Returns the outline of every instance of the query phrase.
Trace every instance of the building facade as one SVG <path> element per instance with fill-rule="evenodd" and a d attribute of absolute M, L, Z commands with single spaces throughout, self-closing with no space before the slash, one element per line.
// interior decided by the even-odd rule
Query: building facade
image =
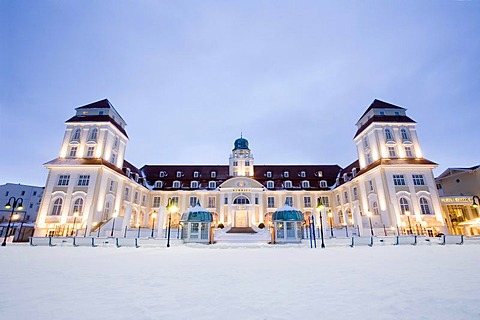
<path fill-rule="evenodd" d="M 169 219 L 173 228 L 178 228 L 182 213 L 199 203 L 212 213 L 213 224 L 228 227 L 256 227 L 261 224 L 270 225 L 273 213 L 286 204 L 300 211 L 306 216 L 314 215 L 317 220 L 322 216 L 323 224 L 336 231 L 344 229 L 358 235 L 383 234 L 434 234 L 446 231 L 432 171 L 437 165 L 424 158 L 416 132 L 416 123 L 406 115 L 406 109 L 377 100 L 370 105 L 358 122 L 354 139 L 359 158 L 346 168 L 334 165 L 257 165 L 248 141 L 243 136 L 237 139 L 228 158 L 228 165 L 144 165 L 139 169 L 124 159 L 126 147 L 129 139 L 125 130 L 126 123 L 108 100 L 102 100 L 76 109 L 76 115 L 66 122 L 66 130 L 58 158 L 44 164 L 49 171 L 44 194 L 36 225 L 36 235 L 72 234 L 72 230 L 81 234 L 117 232 L 130 228 L 155 226 L 158 232 L 164 229 Z M 173 213 L 167 212 L 168 199 L 180 209 Z M 322 213 L 316 210 L 318 203 L 324 204 Z"/>
<path fill-rule="evenodd" d="M 435 179 L 440 196 L 443 214 L 450 233 L 454 234 L 475 235 L 480 235 L 480 217 L 479 213 L 480 197 L 480 165 L 463 168 L 449 168 L 443 172 L 440 176 Z"/>
<path fill-rule="evenodd" d="M 19 198 L 23 199 L 23 210 L 17 211 L 14 212 L 20 215 L 19 220 L 25 222 L 35 222 L 37 218 L 37 214 L 39 210 L 44 190 L 44 187 L 19 184 L 7 183 L 0 186 L 0 204 L 2 204 L 0 208 L 0 222 L 8 221 L 11 213 L 11 209 L 5 209 L 4 206 L 8 202 L 11 197 Z"/>

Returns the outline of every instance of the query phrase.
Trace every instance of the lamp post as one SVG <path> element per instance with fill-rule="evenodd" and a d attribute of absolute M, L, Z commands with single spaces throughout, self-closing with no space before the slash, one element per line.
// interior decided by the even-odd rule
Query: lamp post
<path fill-rule="evenodd" d="M 21 198 L 10 197 L 9 202 L 5 205 L 5 209 L 11 209 L 11 212 L 8 223 L 7 228 L 4 239 L 1 245 L 2 246 L 6 246 L 6 242 L 8 234 L 10 229 L 10 225 L 12 221 L 14 214 L 15 209 L 22 210 L 23 210 L 23 199 Z"/>
<path fill-rule="evenodd" d="M 74 212 L 73 217 L 74 215 L 73 227 L 71 233 L 71 235 L 74 235 L 74 232 L 76 237 L 76 220 L 79 214 L 77 213 L 79 212 Z"/>
<path fill-rule="evenodd" d="M 329 221 L 330 225 L 330 233 L 331 233 L 330 237 L 332 238 L 334 237 L 333 230 L 333 214 L 330 210 L 330 212 L 328 212 Z"/>
<path fill-rule="evenodd" d="M 171 221 L 171 217 L 172 213 L 175 213 L 178 209 L 174 202 L 173 202 L 172 198 L 169 198 L 168 201 L 167 208 L 166 206 L 169 216 L 168 228 L 167 237 L 167 248 L 170 247 L 170 235 Z"/>
<path fill-rule="evenodd" d="M 138 222 L 136 225 L 138 230 L 137 237 L 138 238 L 140 238 L 140 225 Z"/>
<path fill-rule="evenodd" d="M 98 224 L 98 222 L 93 222 L 92 225 L 92 229 L 96 227 Z M 100 236 L 100 227 L 98 227 L 97 238 Z"/>
<path fill-rule="evenodd" d="M 325 248 L 324 240 L 323 227 L 323 223 L 322 212 L 325 207 L 323 203 L 321 203 L 321 199 L 319 197 L 317 200 L 317 204 L 318 203 L 316 208 L 319 213 L 320 225 L 321 244 L 321 248 Z"/>
<path fill-rule="evenodd" d="M 374 233 L 372 223 L 372 214 L 369 210 L 367 213 L 367 215 L 369 219 L 370 228 L 371 232 L 371 236 L 374 236 Z"/>
<path fill-rule="evenodd" d="M 405 211 L 405 215 L 407 216 L 409 226 L 409 230 L 408 234 L 412 234 L 412 230 L 410 218 L 410 213 L 409 211 Z"/>
<path fill-rule="evenodd" d="M 118 215 L 116 211 L 114 211 L 112 217 L 113 215 L 113 220 L 111 232 L 111 236 L 112 238 L 114 234 L 114 230 L 115 222 L 116 218 Z"/>
<path fill-rule="evenodd" d="M 23 218 L 21 222 L 19 231 L 17 240 L 20 239 L 21 235 L 22 228 L 26 218 L 26 213 L 28 212 L 24 212 Z"/>
<path fill-rule="evenodd" d="M 346 222 L 344 225 L 345 229 L 346 236 L 348 239 L 348 225 Z"/>
<path fill-rule="evenodd" d="M 152 224 L 151 235 L 152 239 L 154 237 L 154 233 L 155 219 L 157 215 L 158 214 L 154 211 L 152 214 L 152 220 L 153 218 Z"/>

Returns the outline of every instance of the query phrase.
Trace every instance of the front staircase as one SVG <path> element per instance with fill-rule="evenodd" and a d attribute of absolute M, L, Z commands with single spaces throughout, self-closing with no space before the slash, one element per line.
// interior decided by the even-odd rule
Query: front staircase
<path fill-rule="evenodd" d="M 232 227 L 225 233 L 230 233 L 247 234 L 253 234 L 257 233 L 253 228 L 249 227 Z"/>
<path fill-rule="evenodd" d="M 248 227 L 227 227 L 223 229 L 219 229 L 215 230 L 214 239 L 215 243 L 250 243 L 267 244 L 271 241 L 271 237 L 270 232 L 268 228 L 260 229 Z"/>

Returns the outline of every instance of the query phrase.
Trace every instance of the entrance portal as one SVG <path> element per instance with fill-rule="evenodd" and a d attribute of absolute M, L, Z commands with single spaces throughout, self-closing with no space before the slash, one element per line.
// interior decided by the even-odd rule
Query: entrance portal
<path fill-rule="evenodd" d="M 247 227 L 249 226 L 248 221 L 248 215 L 247 211 L 236 211 L 235 214 L 235 227 Z"/>

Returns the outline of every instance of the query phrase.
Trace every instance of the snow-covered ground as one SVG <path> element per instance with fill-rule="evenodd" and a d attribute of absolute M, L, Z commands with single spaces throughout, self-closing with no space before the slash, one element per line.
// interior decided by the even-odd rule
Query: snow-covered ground
<path fill-rule="evenodd" d="M 480 245 L 415 246 L 343 247 L 330 247 L 325 250 L 311 249 L 306 246 L 233 246 L 175 245 L 170 248 L 58 247 L 30 247 L 26 245 L 11 244 L 0 249 L 0 286 L 2 293 L 0 300 L 0 319 L 264 319 L 480 319 Z"/>

